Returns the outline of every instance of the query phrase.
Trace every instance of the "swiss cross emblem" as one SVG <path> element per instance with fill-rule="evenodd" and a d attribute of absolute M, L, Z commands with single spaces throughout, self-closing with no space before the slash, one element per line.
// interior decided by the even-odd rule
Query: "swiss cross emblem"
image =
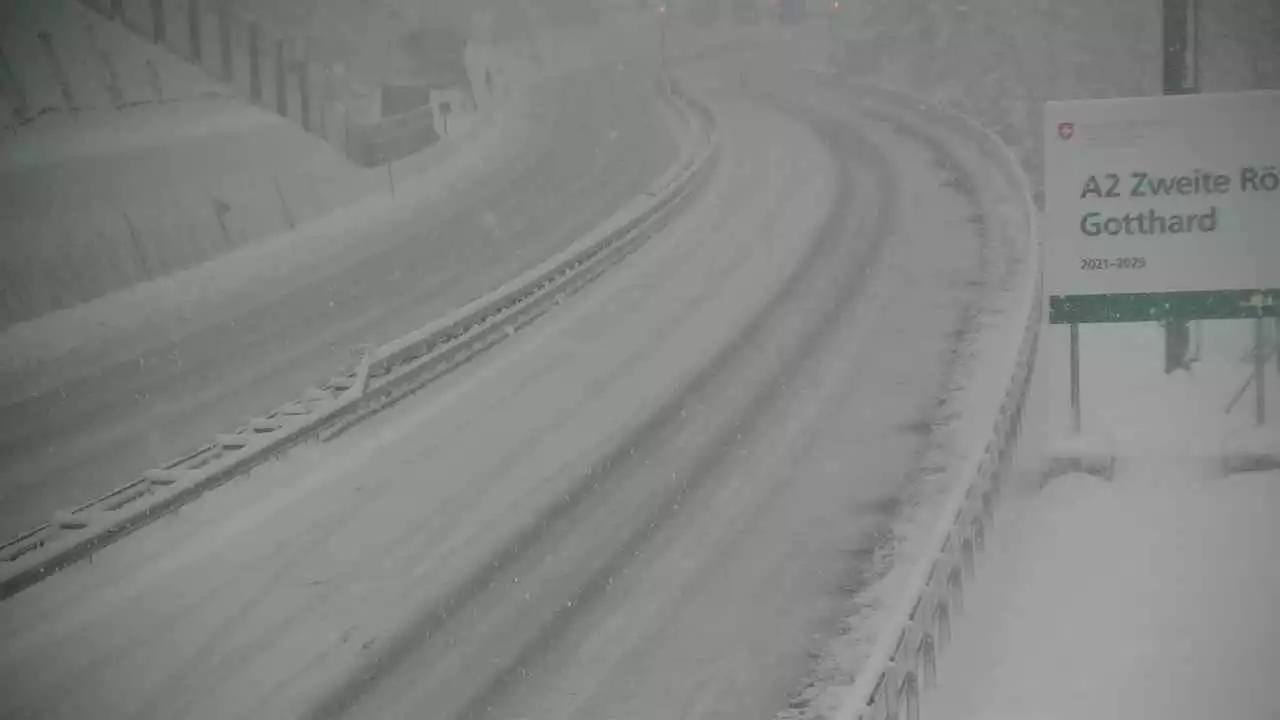
<path fill-rule="evenodd" d="M 1058 124 L 1058 135 L 1063 140 L 1068 140 L 1073 137 L 1075 130 L 1075 124 L 1070 122 L 1063 122 Z"/>

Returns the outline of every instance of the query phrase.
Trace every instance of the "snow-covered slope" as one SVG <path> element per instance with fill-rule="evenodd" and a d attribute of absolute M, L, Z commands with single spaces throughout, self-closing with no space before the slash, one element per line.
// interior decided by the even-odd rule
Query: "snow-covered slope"
<path fill-rule="evenodd" d="M 0 139 L 0 233 L 9 240 L 0 267 L 0 326 L 26 320 L 190 267 L 313 221 L 361 199 L 390 194 L 392 178 L 384 168 L 360 169 L 343 160 L 325 140 L 270 112 L 235 99 L 232 90 L 211 81 L 207 75 L 72 1 L 24 2 L 6 6 L 5 57 L 19 72 L 6 97 L 17 87 L 31 108 L 55 108 Z M 497 75 L 492 94 L 484 81 L 478 82 L 479 111 L 471 112 L 456 101 L 442 145 L 396 164 L 397 180 L 405 183 L 428 167 L 438 171 L 462 147 L 492 147 L 499 116 L 519 115 L 533 76 L 505 71 L 511 60 L 495 50 L 476 49 L 469 55 L 474 72 L 483 80 L 483 67 Z M 66 111 L 65 98 L 36 36 L 47 28 L 66 76 L 75 113 Z M 92 37 L 112 61 L 93 63 L 82 55 L 94 48 Z M 154 77 L 164 83 L 163 103 L 150 97 Z M 111 82 L 119 84 L 124 104 L 112 102 Z"/>
<path fill-rule="evenodd" d="M 197 69 L 82 6 L 77 0 L 7 0 L 0 9 L 0 45 L 4 52 L 4 82 L 0 84 L 0 121 L 8 135 L 49 115 L 90 115 L 142 105 L 154 105 L 230 95 L 229 91 Z"/>
<path fill-rule="evenodd" d="M 1119 473 L 1112 484 L 1084 474 L 1057 477 L 1040 495 L 1005 509 L 1011 519 L 1000 527 L 978 569 L 978 578 L 966 598 L 967 613 L 954 624 L 954 642 L 939 662 L 937 691 L 926 693 L 921 717 L 931 720 L 1065 720 L 1077 718 L 1190 720 L 1207 717 L 1272 718 L 1280 709 L 1280 694 L 1274 681 L 1280 662 L 1280 623 L 1274 613 L 1280 602 L 1280 565 L 1273 554 L 1280 541 L 1275 518 L 1280 509 L 1280 473 L 1257 473 L 1221 479 L 1176 472 L 1135 469 Z"/>
<path fill-rule="evenodd" d="M 1248 322 L 1208 323 L 1201 361 L 1189 374 L 1163 375 L 1160 334 L 1154 325 L 1083 327 L 1082 366 L 1086 434 L 1107 438 L 1120 459 L 1111 483 L 1076 473 L 1054 478 L 1044 489 L 1032 482 L 1000 511 L 1000 520 L 965 600 L 966 613 L 955 624 L 954 643 L 939 660 L 937 692 L 925 694 L 922 717 L 930 720 L 1120 718 L 1274 717 L 1280 710 L 1280 692 L 1273 681 L 1280 666 L 1280 565 L 1274 554 L 1280 543 L 1280 473 L 1264 472 L 1224 475 L 1220 459 L 1240 438 L 1254 436 L 1252 394 L 1229 415 L 1224 407 L 1251 367 L 1238 359 L 1249 346 Z M 1280 444 L 1280 390 L 1273 388 L 1268 402 L 1272 425 L 1261 433 Z M 1064 417 L 1064 373 L 1053 374 L 1054 415 Z M 1049 333 L 1048 357 L 1062 356 L 1062 347 Z"/>
<path fill-rule="evenodd" d="M 393 182 L 406 182 L 426 168 L 438 169 L 464 145 L 492 146 L 498 116 L 520 115 L 531 94 L 546 94 L 545 81 L 592 65 L 652 56 L 651 28 L 619 21 L 587 32 L 542 33 L 534 62 L 518 48 L 472 45 L 466 55 L 479 106 L 475 112 L 455 98 L 446 138 L 440 146 L 395 163 L 393 170 L 352 168 L 326 141 L 267 111 L 238 101 L 204 74 L 78 5 L 75 0 L 24 1 L 9 8 L 8 34 L 33 41 L 4 46 L 9 62 L 23 61 L 22 86 L 38 90 L 29 102 L 61 101 L 58 86 L 39 57 L 8 57 L 34 44 L 34 28 L 51 27 L 57 43 L 84 53 L 86 27 L 116 43 L 108 47 L 117 57 L 141 57 L 160 71 L 165 84 L 193 93 L 212 87 L 219 96 L 178 97 L 173 103 L 117 106 L 101 102 L 106 73 L 80 62 L 73 87 L 79 111 L 48 114 L 0 141 L 0 234 L 11 239 L 0 267 L 0 326 L 27 320 L 198 264 L 314 221 L 357 201 L 390 194 Z M 151 75 L 133 73 L 133 88 Z M 444 120 L 436 113 L 436 130 L 444 135 Z M 565 114 L 590 112 L 584 103 Z"/>
<path fill-rule="evenodd" d="M 0 270 L 5 290 L 0 306 L 0 326 L 27 320 L 195 265 L 311 223 L 359 200 L 392 193 L 387 168 L 360 169 L 349 164 L 321 139 L 272 114 L 234 100 L 220 99 L 127 110 L 28 129 L 0 149 L 0 233 L 9 240 Z M 492 104 L 479 115 L 458 114 L 450 123 L 449 136 L 435 147 L 395 165 L 402 184 L 465 147 L 491 147 L 501 112 Z M 519 108 L 519 98 L 505 107 Z"/>

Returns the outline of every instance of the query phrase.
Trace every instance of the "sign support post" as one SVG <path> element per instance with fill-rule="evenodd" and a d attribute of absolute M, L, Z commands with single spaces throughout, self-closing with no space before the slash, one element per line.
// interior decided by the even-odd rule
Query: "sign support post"
<path fill-rule="evenodd" d="M 1265 322 L 1265 309 L 1273 304 L 1272 298 L 1259 291 L 1251 297 L 1244 305 L 1255 308 L 1257 316 L 1254 322 L 1254 376 L 1253 380 L 1255 387 L 1255 413 L 1256 425 L 1260 427 L 1266 424 L 1265 397 L 1265 381 L 1266 363 L 1268 358 L 1267 337 Z"/>
<path fill-rule="evenodd" d="M 1197 51 L 1197 0 L 1163 0 L 1163 94 L 1168 95 L 1196 94 L 1199 90 Z M 1169 374 L 1186 365 L 1190 350 L 1190 334 L 1189 319 L 1172 315 L 1165 322 L 1165 373 Z"/>
<path fill-rule="evenodd" d="M 1265 402 L 1265 343 L 1264 320 L 1260 313 L 1258 318 L 1254 321 L 1255 329 L 1255 359 L 1254 364 L 1256 400 L 1256 425 L 1260 427 L 1266 423 Z"/>
<path fill-rule="evenodd" d="M 1078 436 L 1082 431 L 1080 392 L 1080 360 L 1079 337 L 1079 323 L 1070 323 L 1070 395 L 1073 420 L 1073 433 Z"/>

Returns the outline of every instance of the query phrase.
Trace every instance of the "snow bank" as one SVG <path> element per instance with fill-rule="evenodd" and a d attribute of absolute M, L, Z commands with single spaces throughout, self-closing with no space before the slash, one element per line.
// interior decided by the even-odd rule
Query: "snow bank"
<path fill-rule="evenodd" d="M 21 135 L 0 144 L 0 173 L 10 173 L 78 159 L 83 160 L 148 149 L 219 135 L 249 131 L 276 123 L 276 117 L 231 98 L 200 98 L 180 103 L 130 108 L 117 111 L 83 112 L 73 116 L 51 116 L 40 123 L 24 129 Z"/>
<path fill-rule="evenodd" d="M 1280 427 L 1255 428 L 1252 413 L 1224 412 L 1224 405 L 1238 381 L 1252 334 L 1250 322 L 1205 322 L 1191 372 L 1163 374 L 1162 330 L 1154 324 L 1082 326 L 1082 391 L 1085 440 L 1048 432 L 1048 449 L 1116 458 L 1113 482 L 1070 471 L 1045 487 L 1006 475 L 998 514 L 970 503 L 960 508 L 918 603 L 900 611 L 911 620 L 884 650 L 885 672 L 867 694 L 851 693 L 837 717 L 894 717 L 953 718 L 1202 717 L 1222 714 L 1262 718 L 1280 710 L 1280 696 L 1268 680 L 1280 665 L 1280 623 L 1273 615 L 1280 602 L 1280 564 L 1271 556 L 1280 539 L 1273 517 L 1280 511 L 1280 473 L 1222 474 L 1223 447 L 1280 445 Z M 1049 327 L 1041 336 L 1036 387 L 1052 429 L 1067 425 L 1066 328 Z M 897 566 L 928 560 L 910 551 L 891 558 Z M 1268 396 L 1269 412 L 1280 411 L 1280 392 Z"/>
<path fill-rule="evenodd" d="M 464 186 L 481 171 L 508 156 L 528 131 L 516 100 L 505 111 L 490 114 L 462 129 L 452 130 L 449 137 L 429 150 L 395 165 L 397 195 L 390 196 L 386 169 L 359 173 L 360 184 L 344 200 L 334 199 L 335 210 L 312 222 L 269 235 L 258 242 L 245 244 L 218 258 L 32 319 L 7 326 L 0 333 L 0 373 L 12 373 L 85 347 L 91 347 L 122 334 L 148 332 L 169 326 L 174 333 L 211 297 L 226 295 L 255 282 L 269 281 L 304 264 L 319 263 L 349 248 L 370 230 L 404 221 L 423 203 L 440 201 Z"/>
<path fill-rule="evenodd" d="M 1010 505 L 967 599 L 967 614 L 955 624 L 954 645 L 939 661 L 937 691 L 925 694 L 921 718 L 1004 720 L 1160 718 L 1170 720 L 1214 717 L 1269 718 L 1280 712 L 1280 687 L 1273 681 L 1280 664 L 1280 565 L 1273 553 L 1280 544 L 1280 473 L 1242 475 L 1223 481 L 1166 468 L 1131 469 L 1109 484 L 1086 475 L 1065 475 L 1025 502 Z"/>
<path fill-rule="evenodd" d="M 1265 381 L 1270 428 L 1255 429 L 1253 389 L 1227 413 L 1225 408 L 1251 375 L 1252 321 L 1205 321 L 1198 361 L 1188 371 L 1163 374 L 1163 329 L 1156 324 L 1083 325 L 1080 329 L 1082 427 L 1086 436 L 1106 438 L 1121 460 L 1164 458 L 1190 462 L 1218 464 L 1231 446 L 1259 449 L 1280 439 L 1280 378 L 1271 364 Z M 1051 326 L 1043 336 L 1040 370 L 1046 372 L 1050 427 L 1060 443 L 1069 438 L 1069 332 L 1066 326 Z"/>
<path fill-rule="evenodd" d="M 1052 442 L 1046 449 L 1045 467 L 1043 476 L 1046 481 L 1058 476 L 1071 473 L 1083 473 L 1110 480 L 1114 473 L 1116 454 L 1114 438 L 1098 435 L 1072 435 L 1060 438 Z"/>
<path fill-rule="evenodd" d="M 1228 474 L 1272 470 L 1280 469 L 1280 432 L 1274 427 L 1280 420 L 1273 415 L 1271 427 L 1256 428 L 1251 431 L 1234 434 L 1225 441 L 1222 454 L 1222 472 Z"/>
<path fill-rule="evenodd" d="M 320 216 L 351 193 L 359 177 L 322 141 L 265 112 L 230 101 L 200 101 L 197 107 L 138 107 L 118 113 L 98 113 L 22 135 L 6 145 L 0 179 L 0 234 L 10 240 L 0 271 L 5 292 L 0 301 L 0 324 L 32 318 L 205 260 Z"/>
<path fill-rule="evenodd" d="M 0 44 L 4 49 L 7 79 L 0 91 L 0 119 L 5 135 L 25 133 L 26 129 L 54 118 L 140 106 L 151 106 L 230 94 L 229 90 L 195 68 L 113 22 L 107 20 L 73 0 L 8 0 L 0 11 Z"/>
<path fill-rule="evenodd" d="M 332 210 L 389 194 L 391 180 L 386 167 L 354 168 L 319 137 L 300 132 L 296 124 L 233 99 L 195 99 L 171 105 L 85 111 L 75 117 L 49 117 L 0 145 L 0 235 L 13 239 L 0 268 L 0 326 L 30 320 L 184 270 L 319 221 L 334 222 Z M 452 102 L 446 139 L 435 146 L 393 164 L 397 186 L 427 170 L 438 171 L 463 143 L 491 147 L 497 116 L 521 111 L 530 96 L 543 91 L 546 81 L 591 64 L 618 62 L 656 51 L 657 42 L 633 22 L 619 21 L 586 31 L 543 33 L 538 42 L 539 64 L 509 48 L 474 45 L 468 48 L 467 64 L 480 108 L 475 110 L 459 96 L 440 95 Z M 435 112 L 436 132 L 446 136 L 442 114 Z"/>
<path fill-rule="evenodd" d="M 1248 448 L 1262 456 L 1280 446 L 1280 423 L 1257 429 L 1251 408 L 1224 408 L 1252 366 L 1242 361 L 1252 341 L 1251 321 L 1203 322 L 1196 361 L 1189 372 L 1163 373 L 1163 332 L 1157 324 L 1081 326 L 1081 387 L 1084 440 L 1070 437 L 1066 327 L 1051 327 L 1043 334 L 1038 367 L 1047 399 L 1051 453 L 1089 457 L 1104 452 L 1117 458 L 1111 483 L 1075 471 L 1020 490 L 1000 510 L 1000 525 L 967 588 L 965 615 L 953 623 L 954 645 L 937 660 L 938 689 L 922 695 L 922 718 L 1186 718 L 1224 715 L 1265 718 L 1280 710 L 1280 693 L 1269 680 L 1280 666 L 1280 622 L 1273 615 L 1280 602 L 1280 564 L 1272 557 L 1280 538 L 1274 518 L 1280 511 L 1280 473 L 1225 474 L 1247 467 Z M 1280 392 L 1271 391 L 1268 410 L 1280 412 Z"/>

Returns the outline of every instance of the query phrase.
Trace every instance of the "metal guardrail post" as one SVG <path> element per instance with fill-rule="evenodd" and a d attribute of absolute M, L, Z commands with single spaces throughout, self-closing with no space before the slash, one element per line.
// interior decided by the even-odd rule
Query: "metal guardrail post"
<path fill-rule="evenodd" d="M 1265 367 L 1267 360 L 1265 348 L 1265 322 L 1261 314 L 1254 322 L 1254 369 L 1256 401 L 1255 417 L 1256 425 L 1260 428 L 1266 424 L 1266 416 Z"/>

